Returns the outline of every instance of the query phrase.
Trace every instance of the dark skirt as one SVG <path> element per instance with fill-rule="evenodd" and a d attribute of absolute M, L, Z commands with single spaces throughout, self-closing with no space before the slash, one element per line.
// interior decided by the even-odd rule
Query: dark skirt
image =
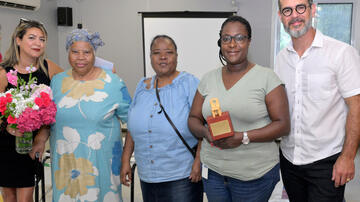
<path fill-rule="evenodd" d="M 4 141 L 8 143 L 6 150 L 4 147 L 0 150 L 0 187 L 22 188 L 23 187 L 31 187 L 35 185 L 35 161 L 31 159 L 28 154 L 18 154 L 15 150 L 15 136 L 9 137 L 9 135 L 1 134 L 3 136 L 0 140 L 8 139 L 8 141 Z M 3 138 L 4 136 L 8 138 Z"/>

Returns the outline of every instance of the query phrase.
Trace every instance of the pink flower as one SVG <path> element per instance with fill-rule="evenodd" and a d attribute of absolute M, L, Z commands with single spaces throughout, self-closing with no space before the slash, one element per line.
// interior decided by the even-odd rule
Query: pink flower
<path fill-rule="evenodd" d="M 44 104 L 43 99 L 40 98 L 40 97 L 36 97 L 38 98 L 34 98 L 36 99 L 34 100 L 35 104 L 39 106 L 40 107 L 42 107 Z"/>
<path fill-rule="evenodd" d="M 17 86 L 17 82 L 18 78 L 17 75 L 17 71 L 9 70 L 11 71 L 6 74 L 7 76 L 8 82 L 13 85 L 16 86 Z"/>
<path fill-rule="evenodd" d="M 46 92 L 41 92 L 40 95 L 40 97 L 36 97 L 34 101 L 39 107 L 46 107 L 53 101 L 50 98 L 49 94 L 45 93 Z"/>
<path fill-rule="evenodd" d="M 11 115 L 9 115 L 7 119 L 7 122 L 10 124 L 16 124 L 17 119 L 15 118 Z"/>
<path fill-rule="evenodd" d="M 48 106 L 40 108 L 40 114 L 42 121 L 44 125 L 49 125 L 55 122 L 55 118 L 57 110 L 56 105 L 52 100 L 48 105 Z"/>
<path fill-rule="evenodd" d="M 0 97 L 0 111 L 3 115 L 6 110 L 7 106 L 7 98 L 5 97 Z"/>
<path fill-rule="evenodd" d="M 37 110 L 32 110 L 34 109 L 27 107 L 19 117 L 17 120 L 17 127 L 21 133 L 34 131 L 40 128 L 43 124 L 42 124 L 40 112 Z"/>
<path fill-rule="evenodd" d="M 10 93 L 6 93 L 6 96 L 4 97 L 0 97 L 0 111 L 3 115 L 4 113 L 5 112 L 7 108 L 7 104 L 12 102 L 12 95 Z"/>
<path fill-rule="evenodd" d="M 9 103 L 13 102 L 12 101 L 12 94 L 10 93 L 6 93 L 6 101 Z"/>
<path fill-rule="evenodd" d="M 45 93 L 46 92 L 41 92 L 40 94 L 42 99 L 43 99 L 44 106 L 48 106 L 52 100 L 50 98 L 49 94 Z"/>

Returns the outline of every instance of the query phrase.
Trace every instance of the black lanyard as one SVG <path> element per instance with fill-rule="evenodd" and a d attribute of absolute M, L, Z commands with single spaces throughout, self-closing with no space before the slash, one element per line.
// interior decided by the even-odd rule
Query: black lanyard
<path fill-rule="evenodd" d="M 178 130 L 166 112 L 164 108 L 161 103 L 158 90 L 158 79 L 156 79 L 156 96 L 159 103 L 161 110 L 159 113 L 161 113 L 161 111 L 163 111 L 166 118 L 175 131 L 178 136 L 189 151 L 189 153 L 190 151 L 192 155 L 195 159 L 196 154 L 196 150 L 195 152 L 187 143 Z"/>

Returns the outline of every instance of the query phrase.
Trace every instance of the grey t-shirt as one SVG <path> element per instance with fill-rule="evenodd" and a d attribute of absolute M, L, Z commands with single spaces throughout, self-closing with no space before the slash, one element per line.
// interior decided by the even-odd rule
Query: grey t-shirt
<path fill-rule="evenodd" d="M 233 86 L 226 91 L 222 78 L 222 68 L 219 68 L 204 75 L 198 87 L 198 91 L 205 98 L 202 108 L 202 112 L 205 119 L 211 115 L 210 98 L 218 98 L 220 105 L 222 111 L 228 111 L 231 118 L 234 130 L 238 132 L 247 131 L 264 127 L 271 122 L 267 109 L 265 101 L 265 96 L 282 83 L 275 73 L 271 69 L 256 65 L 251 69 Z M 259 178 L 265 174 L 275 166 L 279 161 L 278 146 L 274 141 L 268 142 L 252 142 L 248 145 L 244 145 L 231 149 L 226 149 L 220 150 L 219 148 L 213 147 L 205 140 L 202 142 L 201 155 L 201 162 L 219 174 L 246 181 Z"/>

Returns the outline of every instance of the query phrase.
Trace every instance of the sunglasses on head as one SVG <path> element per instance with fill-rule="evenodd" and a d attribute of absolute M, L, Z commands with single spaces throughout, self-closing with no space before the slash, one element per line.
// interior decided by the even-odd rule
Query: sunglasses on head
<path fill-rule="evenodd" d="M 39 24 L 43 26 L 44 26 L 43 23 L 38 21 L 26 19 L 27 18 L 20 18 L 19 23 L 19 25 L 24 23 L 29 24 Z"/>

